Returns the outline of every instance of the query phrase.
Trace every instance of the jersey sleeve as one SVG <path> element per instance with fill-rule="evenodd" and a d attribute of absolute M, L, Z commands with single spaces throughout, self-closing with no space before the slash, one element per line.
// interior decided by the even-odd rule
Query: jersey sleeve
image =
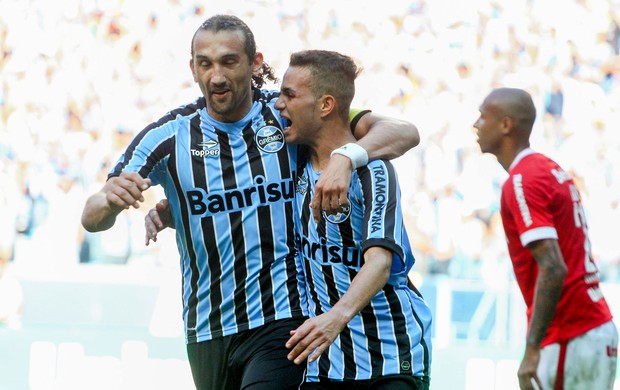
<path fill-rule="evenodd" d="M 349 117 L 350 127 L 351 131 L 354 133 L 356 125 L 363 116 L 371 112 L 371 110 L 364 110 L 351 108 L 349 113 Z"/>
<path fill-rule="evenodd" d="M 554 225 L 553 216 L 549 208 L 553 194 L 556 188 L 552 180 L 549 180 L 543 177 L 527 175 L 523 173 L 515 173 L 509 177 L 509 181 L 506 183 L 505 200 L 505 205 L 510 208 L 513 222 L 520 239 L 521 243 L 524 247 L 535 241 L 545 239 L 557 239 L 558 235 Z"/>
<path fill-rule="evenodd" d="M 375 160 L 366 167 L 358 169 L 363 196 L 364 210 L 363 238 L 361 243 L 362 253 L 372 246 L 381 246 L 391 251 L 399 258 L 402 266 L 405 253 L 403 245 L 403 225 L 402 212 L 400 204 L 400 191 L 394 167 L 389 161 Z"/>

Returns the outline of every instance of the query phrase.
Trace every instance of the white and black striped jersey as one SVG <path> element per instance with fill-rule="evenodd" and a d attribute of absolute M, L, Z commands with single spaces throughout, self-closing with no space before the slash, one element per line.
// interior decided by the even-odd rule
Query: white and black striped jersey
<path fill-rule="evenodd" d="M 348 324 L 330 347 L 314 362 L 308 364 L 307 380 L 314 383 L 322 377 L 338 380 L 363 380 L 396 374 L 405 374 L 417 376 L 430 375 L 431 351 L 431 312 L 419 293 L 408 287 L 408 273 L 415 262 L 403 223 L 398 182 L 394 168 L 389 161 L 375 160 L 354 172 L 348 193 L 350 207 L 335 215 L 323 215 L 319 223 L 315 222 L 309 205 L 314 193 L 314 186 L 319 176 L 309 163 L 300 169 L 296 189 L 296 244 L 304 269 L 311 317 L 329 311 L 346 291 L 364 263 L 363 252 L 370 247 L 381 246 L 393 252 L 393 259 L 390 278 L 387 284 Z"/>
<path fill-rule="evenodd" d="M 254 89 L 253 107 L 243 119 L 234 123 L 221 123 L 208 116 L 204 97 L 170 112 L 137 135 L 108 175 L 118 175 L 123 171 L 137 172 L 163 187 L 171 206 L 175 227 L 183 281 L 183 304 L 187 343 L 193 343 L 233 334 L 262 325 L 273 320 L 307 315 L 307 305 L 303 300 L 301 275 L 294 253 L 293 212 L 295 189 L 296 148 L 285 145 L 282 128 L 283 120 L 274 106 L 278 92 Z"/>

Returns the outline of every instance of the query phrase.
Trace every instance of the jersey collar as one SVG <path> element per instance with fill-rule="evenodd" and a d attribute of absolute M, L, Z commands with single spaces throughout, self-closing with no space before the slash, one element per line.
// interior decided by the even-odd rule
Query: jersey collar
<path fill-rule="evenodd" d="M 526 148 L 517 154 L 517 155 L 511 164 L 510 163 L 509 171 L 513 169 L 523 158 L 529 155 L 536 153 L 533 149 L 529 148 Z"/>

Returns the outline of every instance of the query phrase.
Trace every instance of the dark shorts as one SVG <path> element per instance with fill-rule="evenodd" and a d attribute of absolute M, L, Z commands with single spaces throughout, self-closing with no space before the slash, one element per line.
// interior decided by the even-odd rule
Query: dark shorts
<path fill-rule="evenodd" d="M 331 381 L 324 379 L 317 383 L 305 383 L 302 387 L 303 390 L 429 390 L 430 382 L 430 377 L 415 377 L 408 375 L 391 375 L 369 380 L 347 381 Z"/>
<path fill-rule="evenodd" d="M 274 321 L 260 327 L 229 336 L 217 338 L 212 340 L 187 345 L 188 358 L 194 382 L 198 390 L 251 390 L 291 390 L 298 389 L 304 378 L 306 364 L 296 365 L 287 359 L 288 349 L 284 346 L 290 336 L 289 332 L 302 324 L 305 318 L 297 318 Z"/>

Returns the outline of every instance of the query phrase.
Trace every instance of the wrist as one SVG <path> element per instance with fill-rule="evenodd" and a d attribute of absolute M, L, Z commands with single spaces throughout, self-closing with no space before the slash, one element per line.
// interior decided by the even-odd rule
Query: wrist
<path fill-rule="evenodd" d="M 528 338 L 526 338 L 526 348 L 531 349 L 540 349 L 540 341 L 534 340 L 532 340 Z"/>
<path fill-rule="evenodd" d="M 360 167 L 365 166 L 368 162 L 368 154 L 366 150 L 362 147 L 355 143 L 348 143 L 332 151 L 330 155 L 339 154 L 348 157 L 351 161 L 352 166 L 354 170 Z"/>

